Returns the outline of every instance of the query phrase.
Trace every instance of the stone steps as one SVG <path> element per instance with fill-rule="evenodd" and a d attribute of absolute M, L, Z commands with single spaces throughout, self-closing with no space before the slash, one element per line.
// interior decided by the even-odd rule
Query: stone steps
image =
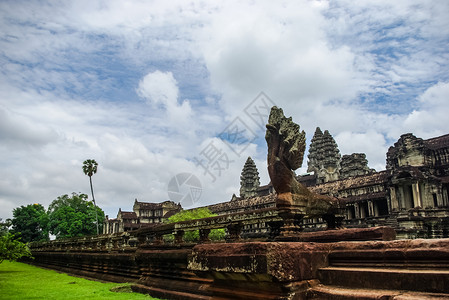
<path fill-rule="evenodd" d="M 332 266 L 319 269 L 318 274 L 318 278 L 323 285 L 341 286 L 351 288 L 379 289 L 394 290 L 404 290 L 418 292 L 447 293 L 449 296 L 449 270 L 445 269 L 417 269 L 395 268 L 377 268 L 355 267 L 338 267 Z"/>
<path fill-rule="evenodd" d="M 397 220 L 397 218 L 389 218 L 385 220 L 385 226 L 387 226 L 393 228 L 399 228 L 399 224 Z"/>
<path fill-rule="evenodd" d="M 372 289 L 348 288 L 339 286 L 325 285 L 319 284 L 309 291 L 307 299 L 313 300 L 314 299 L 341 300 L 369 300 L 373 299 L 406 300 L 426 300 L 445 299 L 449 299 L 449 295 L 447 294 L 436 293 L 414 292 L 399 290 Z"/>

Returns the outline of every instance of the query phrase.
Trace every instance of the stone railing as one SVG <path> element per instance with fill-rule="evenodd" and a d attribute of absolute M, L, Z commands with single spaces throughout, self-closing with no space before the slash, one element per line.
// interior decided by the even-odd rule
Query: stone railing
<path fill-rule="evenodd" d="M 138 243 L 137 238 L 129 233 L 124 231 L 123 233 L 104 235 L 69 238 L 65 239 L 59 239 L 48 242 L 33 242 L 28 245 L 33 252 L 45 252 L 49 251 L 54 252 L 104 252 L 119 251 L 123 252 L 129 250 L 135 249 Z"/>
<path fill-rule="evenodd" d="M 282 220 L 277 210 L 271 208 L 267 208 L 244 213 L 237 213 L 206 218 L 188 221 L 184 221 L 170 224 L 162 224 L 138 230 L 129 234 L 135 235 L 139 241 L 139 245 L 150 244 L 161 244 L 166 243 L 164 236 L 173 234 L 174 238 L 173 243 L 178 244 L 184 243 L 184 234 L 189 231 L 199 231 L 199 243 L 210 242 L 209 235 L 212 229 L 226 229 L 226 234 L 225 241 L 230 242 L 240 241 L 243 237 L 242 234 L 245 227 L 263 224 L 263 226 L 258 227 L 259 233 L 258 238 L 263 237 L 266 239 L 274 238 L 279 230 Z M 251 238 L 251 235 L 246 235 L 245 238 Z"/>
<path fill-rule="evenodd" d="M 276 236 L 282 223 L 282 220 L 276 209 L 267 208 L 244 213 L 237 213 L 181 222 L 165 224 L 158 224 L 154 226 L 132 231 L 114 234 L 82 237 L 65 239 L 59 239 L 48 242 L 38 242 L 30 243 L 30 249 L 34 252 L 42 251 L 47 252 L 116 252 L 135 251 L 138 247 L 151 244 L 155 245 L 170 244 L 178 245 L 185 244 L 184 237 L 185 232 L 198 230 L 200 237 L 198 243 L 210 242 L 209 234 L 212 229 L 226 229 L 225 241 L 230 242 L 239 241 L 243 238 L 250 239 L 255 236 L 267 240 Z M 258 234 L 249 235 L 244 233 L 244 229 L 253 226 L 257 228 Z M 174 235 L 173 239 L 163 239 L 168 235 Z"/>

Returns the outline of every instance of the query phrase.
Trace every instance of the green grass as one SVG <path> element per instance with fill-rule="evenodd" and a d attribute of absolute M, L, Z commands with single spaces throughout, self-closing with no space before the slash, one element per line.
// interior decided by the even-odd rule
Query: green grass
<path fill-rule="evenodd" d="M 22 263 L 5 261 L 0 266 L 0 299 L 78 299 L 155 299 L 143 294 L 124 292 L 114 292 L 110 291 L 111 288 L 117 290 L 129 290 L 126 284 L 108 283 L 104 283 L 71 276 L 54 271 L 40 268 Z"/>

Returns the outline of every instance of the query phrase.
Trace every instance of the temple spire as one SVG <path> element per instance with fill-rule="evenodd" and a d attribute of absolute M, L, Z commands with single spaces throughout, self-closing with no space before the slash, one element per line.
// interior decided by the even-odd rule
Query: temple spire
<path fill-rule="evenodd" d="M 311 141 L 308 158 L 308 172 L 314 172 L 317 177 L 317 183 L 322 183 L 339 179 L 340 164 L 341 156 L 337 144 L 331 134 L 325 129 L 324 134 L 318 126 Z"/>
<path fill-rule="evenodd" d="M 260 186 L 259 175 L 257 168 L 254 162 L 251 157 L 248 157 L 247 161 L 246 161 L 241 174 L 240 179 L 240 198 L 247 198 L 257 196 L 257 190 Z"/>

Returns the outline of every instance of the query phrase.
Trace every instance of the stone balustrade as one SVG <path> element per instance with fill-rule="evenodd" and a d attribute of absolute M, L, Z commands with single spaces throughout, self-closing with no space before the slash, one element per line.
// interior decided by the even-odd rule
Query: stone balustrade
<path fill-rule="evenodd" d="M 150 227 L 134 231 L 105 235 L 91 236 L 63 239 L 59 239 L 48 242 L 34 242 L 29 245 L 30 249 L 34 252 L 99 252 L 130 251 L 135 250 L 139 246 L 154 244 L 159 245 L 167 243 L 181 244 L 185 242 L 183 238 L 185 232 L 199 230 L 200 234 L 200 238 L 199 243 L 210 242 L 208 235 L 212 229 L 226 228 L 227 232 L 226 241 L 240 240 L 243 226 L 265 222 L 267 223 L 281 220 L 276 210 L 270 209 L 262 209 L 248 213 L 238 213 L 195 220 L 166 224 L 160 224 Z M 168 242 L 163 237 L 167 235 L 173 235 L 175 238 Z"/>

